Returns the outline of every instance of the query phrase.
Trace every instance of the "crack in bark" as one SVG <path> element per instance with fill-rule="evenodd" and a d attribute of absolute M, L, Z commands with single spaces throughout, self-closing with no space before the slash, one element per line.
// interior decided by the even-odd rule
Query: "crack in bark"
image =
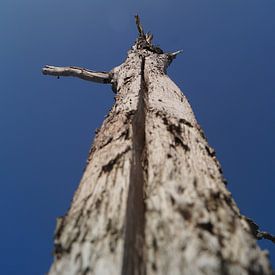
<path fill-rule="evenodd" d="M 127 207 L 125 231 L 125 238 L 122 271 L 123 275 L 133 274 L 134 275 L 142 275 L 146 274 L 144 258 L 143 252 L 144 248 L 145 213 L 144 194 L 145 177 L 144 172 L 144 155 L 146 151 L 145 144 L 145 114 L 147 90 L 144 75 L 145 57 L 141 55 L 141 85 L 139 93 L 139 99 L 136 113 L 134 115 L 132 120 L 133 140 L 133 144 L 132 159 L 130 175 L 130 183 L 127 203 Z"/>

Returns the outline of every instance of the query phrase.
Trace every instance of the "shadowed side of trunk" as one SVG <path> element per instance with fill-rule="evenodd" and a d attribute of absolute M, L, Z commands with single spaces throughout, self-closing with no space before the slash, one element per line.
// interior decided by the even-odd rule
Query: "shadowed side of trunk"
<path fill-rule="evenodd" d="M 130 219 L 125 218 L 130 204 L 128 197 L 129 189 L 131 194 L 133 187 L 129 187 L 133 178 L 137 178 L 133 174 L 133 165 L 139 165 L 139 161 L 134 161 L 140 150 L 136 141 L 137 124 L 140 116 L 138 110 L 141 86 L 141 60 L 138 55 L 129 54 L 127 60 L 120 66 L 112 70 L 116 80 L 115 87 L 117 92 L 116 102 L 95 138 L 93 146 L 89 155 L 88 162 L 82 179 L 73 199 L 71 207 L 66 216 L 58 222 L 55 238 L 55 259 L 49 274 L 120 274 L 122 268 L 125 233 L 125 224 L 129 224 Z M 137 192 L 140 193 L 143 189 L 143 185 Z M 135 232 L 131 232 L 132 237 L 135 238 Z M 139 221 L 140 214 L 135 220 Z"/>

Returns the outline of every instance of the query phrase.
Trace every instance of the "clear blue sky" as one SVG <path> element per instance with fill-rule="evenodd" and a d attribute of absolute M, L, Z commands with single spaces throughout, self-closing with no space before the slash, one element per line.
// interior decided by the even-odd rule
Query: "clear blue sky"
<path fill-rule="evenodd" d="M 55 225 L 55 218 L 65 213 L 80 179 L 95 130 L 99 126 L 113 103 L 113 95 L 109 86 L 91 83 L 75 79 L 46 77 L 41 74 L 43 64 L 84 66 L 96 70 L 108 70 L 124 61 L 127 50 L 134 41 L 136 34 L 133 15 L 139 12 L 145 29 L 154 32 L 156 43 L 168 51 L 183 49 L 185 53 L 176 59 L 169 70 L 169 74 L 190 100 L 197 118 L 204 130 L 211 146 L 215 148 L 228 182 L 228 186 L 243 214 L 252 218 L 265 230 L 275 233 L 274 203 L 275 193 L 275 31 L 275 0 L 141 0 L 137 1 L 67 0 L 0 0 L 0 143 L 1 147 L 0 160 L 1 191 L 0 195 L 1 235 L 0 269 L 2 275 L 34 275 L 46 273 L 52 260 L 51 254 L 53 246 L 52 238 Z M 259 241 L 261 247 L 270 250 L 272 262 L 275 267 L 275 245 L 265 241 Z"/>

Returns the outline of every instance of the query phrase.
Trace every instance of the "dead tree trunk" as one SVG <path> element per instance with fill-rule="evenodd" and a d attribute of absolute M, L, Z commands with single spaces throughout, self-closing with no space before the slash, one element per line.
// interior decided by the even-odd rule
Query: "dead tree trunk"
<path fill-rule="evenodd" d="M 271 274 L 270 266 L 265 252 L 260 251 L 250 225 L 241 214 L 225 185 L 220 166 L 215 156 L 196 120 L 187 99 L 166 74 L 166 69 L 178 52 L 174 53 L 163 53 L 161 49 L 152 45 L 152 35 L 144 33 L 137 17 L 139 36 L 123 64 L 113 69 L 110 73 L 102 72 L 95 72 L 76 67 L 61 67 L 46 66 L 42 73 L 59 76 L 75 76 L 88 80 L 112 84 L 116 95 L 116 102 L 95 138 L 92 148 L 89 154 L 87 166 L 70 208 L 65 217 L 59 219 L 55 235 L 55 259 L 49 274 L 54 275 L 99 274 L 128 274 L 197 274 Z"/>

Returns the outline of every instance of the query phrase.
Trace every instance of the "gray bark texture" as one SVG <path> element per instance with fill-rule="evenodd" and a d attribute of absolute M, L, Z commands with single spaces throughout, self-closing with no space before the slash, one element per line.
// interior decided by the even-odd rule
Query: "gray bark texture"
<path fill-rule="evenodd" d="M 176 54 L 165 53 L 151 44 L 152 37 L 139 29 L 140 35 L 123 64 L 113 69 L 105 78 L 110 77 L 116 96 L 115 103 L 96 136 L 88 158 L 87 166 L 68 212 L 64 217 L 58 219 L 55 235 L 55 258 L 50 270 L 49 275 L 121 275 L 159 274 L 168 275 L 188 274 L 192 275 L 219 274 L 225 275 L 272 274 L 266 251 L 260 251 L 250 225 L 240 212 L 226 187 L 220 165 L 195 118 L 187 99 L 166 74 L 166 69 Z"/>

